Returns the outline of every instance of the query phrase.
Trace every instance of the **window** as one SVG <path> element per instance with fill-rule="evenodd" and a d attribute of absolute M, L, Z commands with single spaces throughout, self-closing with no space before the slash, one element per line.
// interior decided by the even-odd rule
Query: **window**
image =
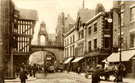
<path fill-rule="evenodd" d="M 64 42 L 64 46 L 66 46 L 66 39 Z"/>
<path fill-rule="evenodd" d="M 109 37 L 105 37 L 104 40 L 104 46 L 105 48 L 109 48 L 110 46 L 110 38 Z"/>
<path fill-rule="evenodd" d="M 131 43 L 130 42 L 130 47 L 135 47 L 135 35 L 130 35 L 130 39 Z"/>
<path fill-rule="evenodd" d="M 79 45 L 79 53 L 83 53 L 83 43 L 82 43 L 80 44 Z"/>
<path fill-rule="evenodd" d="M 97 23 L 95 23 L 94 26 L 94 32 L 98 31 L 97 30 Z"/>
<path fill-rule="evenodd" d="M 73 34 L 73 44 L 75 41 L 74 35 Z"/>
<path fill-rule="evenodd" d="M 130 19 L 131 21 L 135 20 L 135 6 L 131 8 L 131 12 L 130 12 L 131 14 L 130 17 L 131 15 Z"/>
<path fill-rule="evenodd" d="M 67 48 L 67 57 L 69 57 L 69 48 Z"/>
<path fill-rule="evenodd" d="M 91 42 L 90 40 L 88 46 L 89 44 L 89 53 L 91 50 Z"/>
<path fill-rule="evenodd" d="M 97 49 L 97 39 L 94 39 L 94 49 Z"/>
<path fill-rule="evenodd" d="M 72 49 L 73 53 L 73 57 L 75 55 L 74 44 Z"/>
<path fill-rule="evenodd" d="M 69 39 L 67 39 L 67 45 L 69 45 Z"/>
<path fill-rule="evenodd" d="M 84 33 L 82 29 L 79 33 L 79 39 L 85 38 L 84 37 Z"/>
<path fill-rule="evenodd" d="M 70 46 L 70 56 L 72 56 L 72 46 Z"/>
<path fill-rule="evenodd" d="M 84 30 L 81 31 L 82 37 L 83 39 L 84 37 Z"/>
<path fill-rule="evenodd" d="M 104 20 L 105 24 L 104 28 L 105 26 L 105 29 L 109 29 L 109 25 L 108 20 Z"/>
<path fill-rule="evenodd" d="M 90 36 L 91 32 L 91 27 L 92 26 L 88 27 L 88 33 Z"/>
<path fill-rule="evenodd" d="M 72 44 L 72 37 L 70 37 L 70 44 Z"/>
<path fill-rule="evenodd" d="M 121 27 L 124 23 L 124 12 L 121 12 Z"/>

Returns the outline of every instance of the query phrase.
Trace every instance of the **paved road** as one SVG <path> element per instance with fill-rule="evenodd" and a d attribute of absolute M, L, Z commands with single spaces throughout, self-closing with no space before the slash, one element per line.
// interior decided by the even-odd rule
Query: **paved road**
<path fill-rule="evenodd" d="M 69 73 L 63 72 L 65 73 L 51 73 L 46 76 L 43 74 L 38 74 L 40 73 L 36 74 L 36 79 L 31 80 L 27 80 L 27 83 L 91 83 L 91 77 L 88 79 L 86 79 L 83 75 L 79 75 L 75 73 Z M 102 81 L 99 83 L 115 83 L 112 81 Z M 6 82 L 8 81 L 4 82 L 7 83 L 20 83 L 20 81 L 15 81 L 14 82 L 10 81 Z"/>

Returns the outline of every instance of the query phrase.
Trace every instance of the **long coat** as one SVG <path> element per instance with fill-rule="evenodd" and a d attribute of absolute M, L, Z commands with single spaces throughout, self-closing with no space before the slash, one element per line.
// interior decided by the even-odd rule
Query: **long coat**
<path fill-rule="evenodd" d="M 94 71 L 92 75 L 92 83 L 99 83 L 100 81 L 100 69 L 99 71 L 98 69 Z"/>
<path fill-rule="evenodd" d="M 27 72 L 23 70 L 24 71 L 20 71 L 19 78 L 22 80 L 26 80 L 27 78 Z"/>

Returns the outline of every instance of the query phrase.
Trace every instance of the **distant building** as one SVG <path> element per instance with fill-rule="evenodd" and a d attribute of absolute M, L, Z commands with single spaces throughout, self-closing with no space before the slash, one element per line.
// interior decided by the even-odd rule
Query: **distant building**
<path fill-rule="evenodd" d="M 56 43 L 57 45 L 61 45 L 64 46 L 64 33 L 68 31 L 70 28 L 74 26 L 75 22 L 70 15 L 67 15 L 67 17 L 65 17 L 64 13 L 61 13 L 58 18 L 57 21 L 58 22 L 56 28 Z"/>

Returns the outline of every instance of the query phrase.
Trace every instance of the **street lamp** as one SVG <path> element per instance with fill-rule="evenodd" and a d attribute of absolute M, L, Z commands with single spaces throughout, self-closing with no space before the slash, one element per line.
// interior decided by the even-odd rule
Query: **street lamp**
<path fill-rule="evenodd" d="M 119 55 L 120 64 L 118 70 L 118 74 L 117 79 L 120 75 L 121 79 L 120 78 L 119 82 L 122 82 L 122 77 L 121 73 L 122 73 L 120 68 L 121 66 L 122 59 L 121 55 L 122 57 L 121 50 L 121 7 L 117 8 L 113 8 L 112 11 L 113 12 L 114 11 L 118 14 L 119 20 L 119 28 L 120 32 L 119 37 L 120 41 L 119 39 L 119 49 L 120 57 Z"/>

